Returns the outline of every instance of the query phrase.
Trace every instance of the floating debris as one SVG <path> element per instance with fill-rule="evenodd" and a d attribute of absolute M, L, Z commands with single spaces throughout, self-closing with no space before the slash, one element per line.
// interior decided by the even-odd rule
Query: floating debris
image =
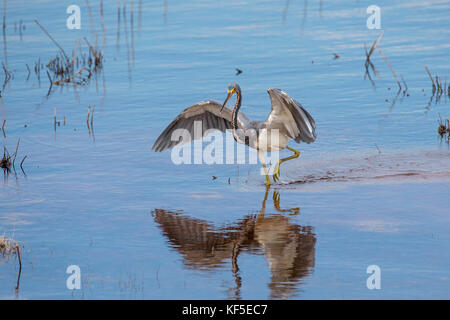
<path fill-rule="evenodd" d="M 5 145 L 3 148 L 3 155 L 0 161 L 0 168 L 2 168 L 4 173 L 4 176 L 7 177 L 12 170 L 13 170 L 16 175 L 16 172 L 15 163 L 20 143 L 20 139 L 19 137 L 14 154 L 10 154 L 7 149 Z M 22 171 L 25 176 L 27 176 L 26 175 L 23 169 L 22 165 L 26 157 L 25 155 L 20 165 Z"/>
<path fill-rule="evenodd" d="M 439 116 L 439 120 L 438 133 L 442 139 L 446 137 L 448 143 L 450 140 L 450 120 L 448 119 L 447 118 L 444 122 L 442 119 L 440 113 Z"/>
<path fill-rule="evenodd" d="M 1 167 L 4 171 L 9 173 L 12 165 L 11 156 L 5 146 L 4 148 L 3 157 L 0 161 L 0 169 Z"/>
<path fill-rule="evenodd" d="M 19 269 L 18 276 L 15 289 L 17 292 L 19 289 L 20 281 L 22 266 L 20 250 L 20 245 L 16 240 L 9 238 L 7 238 L 3 235 L 0 239 L 0 252 L 3 258 L 12 255 L 13 255 L 17 256 L 19 264 Z"/>

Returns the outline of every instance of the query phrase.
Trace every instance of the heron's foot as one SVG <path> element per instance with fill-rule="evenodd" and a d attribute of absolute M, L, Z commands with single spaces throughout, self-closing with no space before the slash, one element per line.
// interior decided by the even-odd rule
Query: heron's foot
<path fill-rule="evenodd" d="M 273 177 L 274 182 L 275 182 L 279 181 L 280 173 L 280 166 L 281 162 L 279 160 L 276 165 L 275 165 Z"/>

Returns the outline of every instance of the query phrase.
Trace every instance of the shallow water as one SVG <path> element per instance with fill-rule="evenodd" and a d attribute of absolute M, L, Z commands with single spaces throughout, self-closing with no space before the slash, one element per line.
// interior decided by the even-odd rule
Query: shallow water
<path fill-rule="evenodd" d="M 18 269 L 16 257 L 0 258 L 0 298 L 42 299 L 55 298 L 184 299 L 351 298 L 449 298 L 450 278 L 449 199 L 450 175 L 449 146 L 437 133 L 439 115 L 450 118 L 448 96 L 436 101 L 424 64 L 444 81 L 450 73 L 448 1 L 380 1 L 383 35 L 379 47 L 397 73 L 408 84 L 408 92 L 397 94 L 397 83 L 378 50 L 371 57 L 380 77 L 372 75 L 375 87 L 364 76 L 364 42 L 369 47 L 382 31 L 366 28 L 366 3 L 354 1 L 289 2 L 281 1 L 195 1 L 188 3 L 177 1 L 157 2 L 126 1 L 125 17 L 121 7 L 119 35 L 116 3 L 104 2 L 105 44 L 104 70 L 86 86 L 54 86 L 48 97 L 49 78 L 43 70 L 39 80 L 33 71 L 28 78 L 27 63 L 31 68 L 39 57 L 45 64 L 59 51 L 34 22 L 36 18 L 70 54 L 76 40 L 86 36 L 91 43 L 103 44 L 103 32 L 99 17 L 99 0 L 82 5 L 82 30 L 67 30 L 65 12 L 71 1 L 7 1 L 6 30 L 0 55 L 14 77 L 1 89 L 0 114 L 6 121 L 2 144 L 12 153 L 20 137 L 18 159 L 22 160 L 26 177 L 19 168 L 4 178 L 0 186 L 0 233 L 23 243 L 20 289 L 15 292 Z M 267 87 L 279 87 L 301 102 L 316 120 L 318 137 L 314 144 L 296 146 L 302 151 L 300 158 L 281 165 L 281 181 L 267 192 L 258 165 L 173 165 L 170 152 L 154 153 L 150 149 L 160 132 L 183 108 L 205 99 L 224 100 L 229 82 L 238 81 L 243 91 L 243 111 L 251 118 L 264 119 L 270 109 Z M 80 266 L 82 290 L 68 290 L 66 284 L 68 265 Z M 377 264 L 381 270 L 381 290 L 368 290 L 366 268 Z M 87 108 L 94 105 L 94 135 L 86 125 Z M 54 127 L 54 107 L 60 126 Z M 21 19 L 25 27 L 21 36 L 18 29 Z M 235 67 L 244 71 L 237 76 Z"/>

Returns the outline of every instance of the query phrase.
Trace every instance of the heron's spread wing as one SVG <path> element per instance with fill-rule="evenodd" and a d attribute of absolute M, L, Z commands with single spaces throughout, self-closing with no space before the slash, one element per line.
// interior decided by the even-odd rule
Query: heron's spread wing
<path fill-rule="evenodd" d="M 172 121 L 157 139 L 152 148 L 154 150 L 160 152 L 173 147 L 176 145 L 186 143 L 201 137 L 196 135 L 195 128 L 195 123 L 199 123 L 198 128 L 202 130 L 202 135 L 204 136 L 208 134 L 207 130 L 212 129 L 219 130 L 223 132 L 227 129 L 231 129 L 232 111 L 226 106 L 221 112 L 220 110 L 222 106 L 219 102 L 210 100 L 198 103 L 187 108 Z M 244 128 L 249 121 L 249 120 L 243 113 L 239 113 L 237 124 L 238 128 Z M 185 135 L 181 137 L 176 134 L 172 137 L 176 129 L 185 129 Z"/>
<path fill-rule="evenodd" d="M 272 110 L 266 121 L 268 128 L 274 129 L 278 129 L 293 139 L 298 143 L 302 141 L 309 143 L 316 141 L 316 127 L 315 122 L 311 115 L 302 107 L 300 103 L 292 98 L 286 93 L 279 89 L 268 89 L 272 104 Z"/>
<path fill-rule="evenodd" d="M 208 269 L 217 267 L 223 264 L 225 260 L 230 258 L 232 253 L 231 246 L 233 241 L 226 235 L 215 230 L 214 226 L 203 220 L 198 219 L 178 214 L 174 212 L 162 209 L 156 209 L 154 212 L 154 217 L 159 226 L 172 245 L 184 258 L 185 263 L 189 266 L 197 268 L 206 268 Z"/>

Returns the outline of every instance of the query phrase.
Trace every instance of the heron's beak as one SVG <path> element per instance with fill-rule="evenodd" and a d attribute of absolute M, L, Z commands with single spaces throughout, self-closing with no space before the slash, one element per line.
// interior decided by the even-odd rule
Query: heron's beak
<path fill-rule="evenodd" d="M 235 92 L 235 91 L 233 88 L 232 90 L 228 90 L 228 94 L 224 102 L 220 111 L 222 112 L 222 111 L 226 104 L 233 95 Z"/>

